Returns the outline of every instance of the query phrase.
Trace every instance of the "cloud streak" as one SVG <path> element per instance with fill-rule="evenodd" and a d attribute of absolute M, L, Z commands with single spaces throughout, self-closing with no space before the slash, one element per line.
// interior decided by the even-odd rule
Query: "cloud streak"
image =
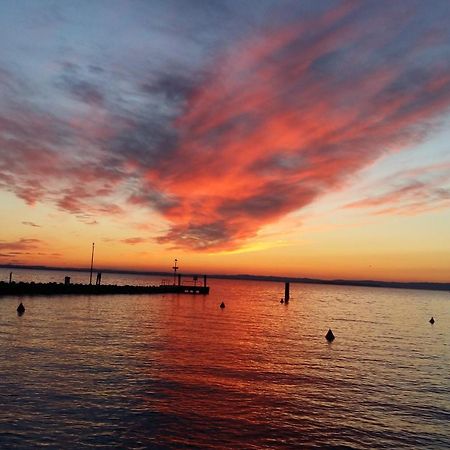
<path fill-rule="evenodd" d="M 395 174 L 390 180 L 381 180 L 384 185 L 392 185 L 392 179 L 395 180 L 395 185 L 390 187 L 379 194 L 371 195 L 343 206 L 349 209 L 367 209 L 374 215 L 416 215 L 425 212 L 441 210 L 450 207 L 450 163 L 443 163 L 439 165 L 423 167 L 400 172 Z"/>
<path fill-rule="evenodd" d="M 42 253 L 40 250 L 45 243 L 39 239 L 31 238 L 22 238 L 15 241 L 8 241 L 0 240 L 0 258 L 3 259 L 13 260 L 15 261 L 22 256 L 31 255 L 44 255 L 47 253 Z"/>
<path fill-rule="evenodd" d="M 128 245 L 135 245 L 139 244 L 148 243 L 149 240 L 141 237 L 130 237 L 132 238 L 127 238 L 120 241 L 121 242 Z"/>
<path fill-rule="evenodd" d="M 33 222 L 29 221 L 22 221 L 22 224 L 25 225 L 33 227 L 41 227 L 41 226 Z"/>
<path fill-rule="evenodd" d="M 216 68 L 189 101 L 186 111 L 176 122 L 182 139 L 172 157 L 156 170 L 152 168 L 147 172 L 148 183 L 173 201 L 173 205 L 159 209 L 174 225 L 159 241 L 196 249 L 232 249 L 258 233 L 259 229 L 306 205 L 349 180 L 353 174 L 387 152 L 406 147 L 424 138 L 431 123 L 448 109 L 450 102 L 450 77 L 434 40 L 432 49 L 427 40 L 427 29 L 418 27 L 413 35 L 405 36 L 417 19 L 413 12 L 392 8 L 389 18 L 381 8 L 348 2 L 306 23 L 294 23 L 281 30 L 272 30 L 238 46 L 216 62 Z M 382 22 L 385 32 L 378 33 Z M 429 51 L 436 54 L 431 61 Z M 410 193 L 418 188 L 408 187 Z"/>
<path fill-rule="evenodd" d="M 11 242 L 0 241 L 0 251 L 26 251 L 33 250 L 39 247 L 42 242 L 38 239 L 30 238 L 22 238 L 19 240 Z"/>

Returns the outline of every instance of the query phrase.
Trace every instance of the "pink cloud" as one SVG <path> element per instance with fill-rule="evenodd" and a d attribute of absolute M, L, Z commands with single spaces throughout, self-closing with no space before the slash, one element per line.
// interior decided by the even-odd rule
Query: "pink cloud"
<path fill-rule="evenodd" d="M 414 215 L 444 209 L 450 207 L 450 163 L 443 163 L 438 165 L 431 165 L 402 171 L 397 173 L 388 179 L 381 180 L 374 186 L 369 189 L 372 191 L 380 191 L 380 185 L 389 186 L 382 193 L 369 195 L 359 200 L 349 203 L 343 207 L 353 209 L 369 209 L 373 215 Z"/>
<path fill-rule="evenodd" d="M 31 238 L 22 238 L 15 241 L 8 241 L 0 240 L 0 260 L 5 260 L 2 262 L 12 262 L 18 264 L 20 264 L 32 261 L 30 258 L 42 256 L 48 256 L 54 258 L 59 258 L 63 255 L 57 252 L 49 252 L 45 250 L 47 247 L 47 243 L 39 239 Z M 25 256 L 25 259 L 20 258 Z"/>
<path fill-rule="evenodd" d="M 126 244 L 133 245 L 140 244 L 148 242 L 148 239 L 143 238 L 139 237 L 130 237 L 132 238 L 128 238 L 121 240 L 121 242 Z"/>
<path fill-rule="evenodd" d="M 61 103 L 73 101 L 77 105 L 64 116 L 9 96 L 0 110 L 0 188 L 11 191 L 31 205 L 38 201 L 48 202 L 89 224 L 104 215 L 124 216 L 125 208 L 141 208 L 161 214 L 169 224 L 168 232 L 156 238 L 158 242 L 171 246 L 203 251 L 234 249 L 265 227 L 349 182 L 354 174 L 381 156 L 421 141 L 450 107 L 450 36 L 444 19 L 437 33 L 435 20 L 422 20 L 429 6 L 391 3 L 389 9 L 376 2 L 343 2 L 334 8 L 275 26 L 262 25 L 250 35 L 240 35 L 204 66 L 189 73 L 170 69 L 165 73 L 134 78 L 110 73 L 103 84 L 100 79 L 83 79 L 81 71 L 67 70 L 57 77 Z M 392 211 L 408 199 L 410 211 L 418 211 L 430 195 L 436 205 L 447 202 L 440 185 L 427 180 L 427 185 L 405 184 L 348 206 L 353 208 L 370 205 L 380 211 Z M 7 81 L 0 82 L 9 86 L 15 81 L 7 73 Z"/>
<path fill-rule="evenodd" d="M 0 258 L 4 259 L 8 258 L 11 260 L 17 260 L 17 258 L 23 255 L 32 255 L 37 254 L 43 245 L 43 241 L 33 238 L 22 238 L 16 241 L 4 241 L 0 240 Z"/>
<path fill-rule="evenodd" d="M 159 167 L 147 170 L 148 185 L 170 200 L 160 210 L 174 226 L 159 242 L 199 250 L 234 248 L 250 237 L 255 236 L 260 228 L 310 203 L 323 194 L 336 189 L 357 171 L 376 160 L 384 153 L 416 143 L 426 136 L 425 126 L 445 112 L 450 105 L 450 78 L 441 70 L 413 68 L 414 48 L 408 48 L 396 58 L 381 58 L 408 23 L 411 14 L 399 14 L 389 19 L 380 15 L 367 23 L 349 20 L 354 7 L 337 10 L 320 18 L 309 27 L 293 26 L 288 30 L 274 31 L 261 35 L 258 40 L 237 46 L 222 59 L 218 57 L 211 75 L 190 99 L 185 114 L 176 121 L 182 139 L 174 154 Z M 389 193 L 389 197 L 419 196 L 420 188 L 409 186 L 402 190 Z M 379 38 L 376 28 L 384 19 L 386 32 Z M 388 199 L 380 198 L 371 201 L 383 203 Z M 382 59 L 375 66 L 371 59 Z M 342 51 L 347 46 L 353 50 Z"/>
<path fill-rule="evenodd" d="M 32 250 L 37 248 L 41 245 L 42 241 L 38 239 L 32 238 L 22 238 L 18 240 L 10 242 L 0 241 L 0 250 L 3 251 L 7 250 L 10 251 L 21 251 Z"/>

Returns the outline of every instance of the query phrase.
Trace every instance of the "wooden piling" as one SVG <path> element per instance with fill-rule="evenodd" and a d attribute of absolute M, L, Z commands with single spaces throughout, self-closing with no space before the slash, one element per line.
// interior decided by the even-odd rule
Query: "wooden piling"
<path fill-rule="evenodd" d="M 290 298 L 290 284 L 291 283 L 287 282 L 285 284 L 285 302 L 288 302 Z"/>

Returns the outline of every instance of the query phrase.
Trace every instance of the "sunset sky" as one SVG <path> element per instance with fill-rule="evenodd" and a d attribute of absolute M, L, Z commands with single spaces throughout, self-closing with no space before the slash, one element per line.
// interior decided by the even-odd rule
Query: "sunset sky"
<path fill-rule="evenodd" d="M 0 263 L 89 267 L 92 241 L 96 246 L 95 267 L 169 271 L 176 257 L 182 272 L 280 275 L 306 277 L 430 281 L 450 282 L 450 1 L 343 1 L 213 0 L 83 1 L 5 0 L 0 3 Z"/>

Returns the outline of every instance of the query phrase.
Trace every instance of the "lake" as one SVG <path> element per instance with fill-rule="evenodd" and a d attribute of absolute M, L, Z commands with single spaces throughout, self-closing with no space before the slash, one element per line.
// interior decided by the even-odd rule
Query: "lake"
<path fill-rule="evenodd" d="M 18 297 L 0 297 L 0 448 L 202 448 L 206 449 L 371 448 L 450 448 L 450 292 L 300 284 L 291 284 L 291 301 L 287 306 L 279 302 L 284 293 L 284 283 L 210 279 L 211 292 L 208 296 L 183 294 L 145 295 L 23 297 L 26 313 L 20 318 L 17 314 Z M 67 274 L 76 282 L 88 282 L 89 274 L 78 272 L 12 270 L 16 281 L 62 281 Z M 159 284 L 162 279 L 141 275 L 103 274 L 103 283 Z M 337 338 L 330 345 L 324 337 L 330 327 Z M 0 280 L 8 281 L 9 270 L 0 268 Z M 429 324 L 432 315 L 437 322 Z M 226 308 L 218 308 L 223 300 Z"/>

